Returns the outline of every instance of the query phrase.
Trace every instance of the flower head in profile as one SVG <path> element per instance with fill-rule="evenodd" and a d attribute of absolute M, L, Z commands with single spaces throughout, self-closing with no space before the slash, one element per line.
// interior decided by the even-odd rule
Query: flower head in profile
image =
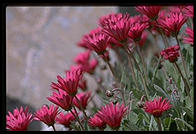
<path fill-rule="evenodd" d="M 34 120 L 38 120 L 44 123 L 49 126 L 51 126 L 55 124 L 55 119 L 58 113 L 58 109 L 59 107 L 53 105 L 47 106 L 49 105 L 43 105 L 40 109 L 36 111 L 34 118 Z"/>
<path fill-rule="evenodd" d="M 113 39 L 113 43 L 117 44 L 118 45 L 119 43 L 126 42 L 128 38 L 128 34 L 130 27 L 130 23 L 129 18 L 130 18 L 129 14 L 122 15 L 124 14 L 120 13 L 111 13 L 113 14 L 109 14 L 105 16 L 103 16 L 99 19 L 99 23 L 102 28 L 103 28 L 103 32 Z"/>
<path fill-rule="evenodd" d="M 123 105 L 125 104 L 120 105 L 119 103 L 115 104 L 113 104 L 112 102 L 103 107 L 101 109 L 97 114 L 97 116 L 113 129 L 118 129 L 120 126 L 122 119 L 126 113 L 127 109 L 128 108 Z"/>
<path fill-rule="evenodd" d="M 136 10 L 142 14 L 146 15 L 147 17 L 153 20 L 155 20 L 158 16 L 160 9 L 161 11 L 161 6 L 136 6 Z"/>
<path fill-rule="evenodd" d="M 10 131 L 27 131 L 27 129 L 29 125 L 32 121 L 32 114 L 28 112 L 28 108 L 27 106 L 24 110 L 22 106 L 21 105 L 20 109 L 16 108 L 15 110 L 14 108 L 13 114 L 10 112 L 9 111 L 7 116 L 6 114 L 6 128 Z"/>
<path fill-rule="evenodd" d="M 69 111 L 72 107 L 72 103 L 73 97 L 67 94 L 64 90 L 60 89 L 59 89 L 58 93 L 53 91 L 53 95 L 49 97 L 47 97 L 48 100 L 55 104 L 59 106 L 66 111 Z"/>
<path fill-rule="evenodd" d="M 185 31 L 188 36 L 186 36 L 183 38 L 183 42 L 189 44 L 191 44 L 193 47 L 194 41 L 194 34 L 193 29 L 192 29 L 188 27 L 187 27 Z"/>
<path fill-rule="evenodd" d="M 63 79 L 62 77 L 58 75 L 57 77 L 58 81 L 58 83 L 54 83 L 53 81 L 51 87 L 54 89 L 58 90 L 61 89 L 67 92 L 67 94 L 69 94 L 71 96 L 75 96 L 77 92 L 78 84 L 80 80 L 82 77 L 82 72 L 83 74 L 81 67 L 75 67 L 77 68 L 73 68 L 68 71 L 66 71 L 66 78 Z"/>
<path fill-rule="evenodd" d="M 168 36 L 172 35 L 173 37 L 177 36 L 183 24 L 186 22 L 187 18 L 187 17 L 184 16 L 182 12 L 178 12 L 174 11 L 176 12 L 169 12 L 164 18 L 160 19 L 158 19 L 159 27 L 165 31 L 165 34 Z"/>
<path fill-rule="evenodd" d="M 69 112 L 70 113 L 65 113 L 65 115 L 62 111 L 56 118 L 56 122 L 59 124 L 65 125 L 64 126 L 69 128 L 71 123 L 71 122 L 75 120 L 75 118 L 73 114 Z"/>
<path fill-rule="evenodd" d="M 106 127 L 106 123 L 101 119 L 96 115 L 98 114 L 96 114 L 88 120 L 88 125 L 92 127 L 92 128 L 96 128 L 97 127 L 101 130 L 105 129 Z"/>
<path fill-rule="evenodd" d="M 110 39 L 109 36 L 108 36 L 103 33 L 101 28 L 99 27 L 93 30 L 87 35 L 85 37 L 85 41 L 87 48 L 94 51 L 101 57 L 105 60 L 109 60 L 109 55 L 107 50 L 105 49 L 107 48 L 109 39 Z"/>
<path fill-rule="evenodd" d="M 75 58 L 74 60 L 76 64 L 80 66 L 83 71 L 89 73 L 89 74 L 93 74 L 95 69 L 98 64 L 98 60 L 96 59 L 92 59 L 90 62 L 90 55 L 91 51 L 89 50 L 86 51 L 82 53 L 79 53 Z"/>
<path fill-rule="evenodd" d="M 161 51 L 160 55 L 166 60 L 168 60 L 172 63 L 177 61 L 178 57 L 180 56 L 179 53 L 179 49 L 180 49 L 179 45 L 174 45 L 176 46 L 172 46 Z"/>
<path fill-rule="evenodd" d="M 144 106 L 145 112 L 146 112 L 153 115 L 155 117 L 161 117 L 163 113 L 164 112 L 170 109 L 172 106 L 168 100 L 167 102 L 167 99 L 162 100 L 162 97 L 158 98 L 157 98 L 152 101 L 148 101 L 144 103 L 146 104 Z"/>
<path fill-rule="evenodd" d="M 144 30 L 149 27 L 148 23 L 143 23 L 137 22 L 132 24 L 131 24 L 129 32 L 129 38 L 130 38 L 135 41 L 139 41 L 141 38 L 141 36 Z"/>
<path fill-rule="evenodd" d="M 91 92 L 86 92 L 88 93 L 84 92 L 81 92 L 83 93 L 80 93 L 76 95 L 80 102 L 77 102 L 79 101 L 75 98 L 73 99 L 73 103 L 77 108 L 81 110 L 80 103 L 82 107 L 84 109 L 86 109 L 88 102 L 89 99 L 91 95 Z"/>

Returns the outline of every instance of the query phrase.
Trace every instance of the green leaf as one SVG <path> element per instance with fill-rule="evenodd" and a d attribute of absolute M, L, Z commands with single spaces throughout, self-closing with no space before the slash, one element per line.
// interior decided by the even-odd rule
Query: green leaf
<path fill-rule="evenodd" d="M 168 117 L 163 120 L 163 125 L 166 131 L 168 131 L 170 127 L 172 119 L 170 118 L 172 117 Z"/>
<path fill-rule="evenodd" d="M 162 88 L 155 84 L 154 83 L 154 87 L 157 91 L 162 93 L 165 97 L 169 98 L 169 97 Z"/>
<path fill-rule="evenodd" d="M 179 118 L 175 118 L 174 120 L 176 121 L 179 126 L 179 127 L 183 127 L 182 123 L 183 124 L 184 124 L 192 130 L 194 129 L 192 126 L 185 121 Z"/>

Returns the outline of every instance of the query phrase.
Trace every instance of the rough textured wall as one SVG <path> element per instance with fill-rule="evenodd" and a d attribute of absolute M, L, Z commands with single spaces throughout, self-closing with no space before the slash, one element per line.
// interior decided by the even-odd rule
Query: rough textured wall
<path fill-rule="evenodd" d="M 49 104 L 49 101 L 45 98 L 51 94 L 50 89 L 50 85 L 52 81 L 56 81 L 57 74 L 62 75 L 64 74 L 64 70 L 69 68 L 73 63 L 73 59 L 79 52 L 83 52 L 82 49 L 77 47 L 76 44 L 81 38 L 82 36 L 98 26 L 98 18 L 109 13 L 113 12 L 117 12 L 117 7 L 75 7 L 63 7 L 7 7 L 6 12 L 6 89 L 7 96 L 11 98 L 20 100 L 21 102 L 31 106 L 36 109 L 40 108 L 44 104 Z M 12 110 L 17 105 L 9 104 L 13 101 L 7 101 L 7 105 L 13 105 Z M 11 108 L 6 107 L 9 111 Z"/>

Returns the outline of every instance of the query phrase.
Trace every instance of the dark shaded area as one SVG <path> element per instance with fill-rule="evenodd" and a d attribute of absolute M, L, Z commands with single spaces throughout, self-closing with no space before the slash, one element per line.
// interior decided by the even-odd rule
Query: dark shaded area
<path fill-rule="evenodd" d="M 6 99 L 6 116 L 9 110 L 12 114 L 13 112 L 13 111 L 16 107 L 18 108 L 22 107 L 21 106 L 25 108 L 27 105 L 29 108 L 29 112 L 33 114 L 34 114 L 35 110 L 36 112 L 35 108 L 34 108 L 28 104 L 26 104 L 17 99 L 11 98 L 7 96 Z M 41 123 L 37 121 L 35 121 L 33 120 L 30 124 L 28 128 L 28 131 L 37 131 L 41 130 Z"/>
<path fill-rule="evenodd" d="M 135 7 L 130 7 L 132 6 L 128 7 L 119 7 L 118 12 L 123 13 L 123 14 L 128 13 L 132 16 L 139 15 L 139 14 L 135 9 Z"/>

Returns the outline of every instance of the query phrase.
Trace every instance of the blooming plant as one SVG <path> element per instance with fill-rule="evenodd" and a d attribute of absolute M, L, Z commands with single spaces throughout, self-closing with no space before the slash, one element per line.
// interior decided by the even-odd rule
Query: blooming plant
<path fill-rule="evenodd" d="M 42 122 L 53 128 L 54 131 L 59 131 L 54 125 L 59 124 L 71 131 L 165 131 L 186 131 L 193 130 L 194 121 L 193 114 L 193 58 L 194 36 L 193 24 L 194 10 L 192 5 L 172 6 L 136 6 L 135 8 L 139 15 L 134 16 L 130 14 L 112 13 L 102 16 L 97 20 L 98 24 L 97 28 L 90 31 L 82 37 L 77 46 L 83 48 L 84 52 L 79 53 L 73 60 L 74 64 L 70 69 L 65 71 L 64 77 L 57 75 L 57 82 L 51 82 L 52 91 L 52 95 L 46 98 L 53 104 L 49 105 L 43 105 L 36 113 L 32 114 L 28 113 L 28 109 L 23 107 L 15 109 L 13 115 L 10 111 L 7 117 L 7 129 L 13 131 L 23 131 L 27 130 L 28 126 L 32 121 L 37 120 Z M 96 88 L 92 89 L 88 85 L 93 79 L 96 84 Z M 87 76 L 93 78 L 87 80 Z"/>

